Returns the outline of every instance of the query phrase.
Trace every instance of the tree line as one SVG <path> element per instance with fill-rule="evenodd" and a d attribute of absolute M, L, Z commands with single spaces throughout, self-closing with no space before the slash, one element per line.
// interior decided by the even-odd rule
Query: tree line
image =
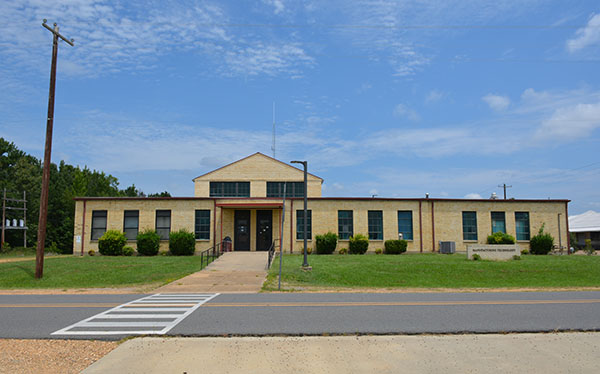
<path fill-rule="evenodd" d="M 74 215 L 75 206 L 74 197 L 142 197 L 147 196 L 133 184 L 125 189 L 119 189 L 119 183 L 117 178 L 109 174 L 84 167 L 70 165 L 61 160 L 59 164 L 51 163 L 47 223 L 46 247 L 50 247 L 63 253 L 72 253 L 73 243 Z M 38 224 L 42 174 L 42 161 L 37 158 L 22 151 L 13 143 L 0 136 L 0 195 L 6 189 L 8 198 L 22 199 L 24 190 L 26 192 L 27 202 L 26 220 L 28 229 L 27 234 L 27 246 L 36 246 Z M 5 242 L 12 247 L 23 245 L 23 233 L 19 230 L 6 230 Z M 22 219 L 23 215 L 21 210 L 6 210 L 6 219 Z M 169 192 L 165 191 L 160 193 L 148 194 L 147 197 L 170 197 Z M 22 203 L 11 202 L 12 206 L 22 207 Z"/>

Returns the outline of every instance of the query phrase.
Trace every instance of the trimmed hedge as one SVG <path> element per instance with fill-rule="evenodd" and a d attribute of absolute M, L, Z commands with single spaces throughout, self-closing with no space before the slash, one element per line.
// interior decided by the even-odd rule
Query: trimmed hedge
<path fill-rule="evenodd" d="M 169 238 L 169 251 L 172 255 L 179 256 L 189 256 L 194 254 L 195 250 L 195 238 L 194 234 L 182 228 L 181 230 L 170 233 Z"/>
<path fill-rule="evenodd" d="M 349 238 L 349 253 L 352 254 L 364 254 L 368 250 L 369 242 L 368 237 L 364 235 L 360 234 L 357 234 Z"/>
<path fill-rule="evenodd" d="M 334 252 L 337 245 L 337 241 L 338 239 L 337 234 L 331 232 L 321 235 L 316 235 L 316 254 L 331 254 Z"/>
<path fill-rule="evenodd" d="M 125 235 L 121 232 L 117 230 L 107 230 L 98 241 L 98 247 L 99 251 L 102 255 L 109 256 L 118 256 L 123 255 L 123 248 L 127 242 Z"/>
<path fill-rule="evenodd" d="M 140 255 L 151 256 L 157 255 L 159 250 L 160 242 L 160 237 L 155 230 L 148 229 L 138 233 L 136 240 L 137 246 L 137 250 Z"/>
<path fill-rule="evenodd" d="M 548 233 L 544 233 L 544 228 L 545 224 L 543 224 L 539 231 L 537 235 L 531 237 L 530 242 L 530 253 L 536 255 L 545 255 L 549 253 L 552 249 L 554 245 L 554 238 Z"/>
<path fill-rule="evenodd" d="M 515 244 L 516 242 L 515 238 L 512 236 L 508 234 L 501 232 L 497 232 L 487 237 L 487 244 Z"/>
<path fill-rule="evenodd" d="M 402 254 L 403 253 L 407 251 L 407 244 L 408 244 L 406 240 L 386 240 L 384 244 L 385 248 L 385 254 L 396 255 Z"/>

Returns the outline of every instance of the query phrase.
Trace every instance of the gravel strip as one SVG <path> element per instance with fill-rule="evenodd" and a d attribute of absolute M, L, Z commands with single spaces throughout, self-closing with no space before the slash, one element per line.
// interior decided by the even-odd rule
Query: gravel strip
<path fill-rule="evenodd" d="M 74 340 L 49 340 L 21 339 L 0 339 L 0 373 L 78 373 L 117 347 L 117 342 Z"/>

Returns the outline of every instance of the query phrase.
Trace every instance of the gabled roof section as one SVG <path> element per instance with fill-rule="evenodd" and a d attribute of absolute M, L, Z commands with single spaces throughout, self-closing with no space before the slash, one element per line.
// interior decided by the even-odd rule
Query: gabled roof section
<path fill-rule="evenodd" d="M 278 164 L 294 170 L 302 174 L 303 170 L 297 168 L 291 165 L 259 152 L 253 154 L 228 164 L 219 168 L 206 173 L 199 176 L 193 179 L 195 182 L 197 179 L 205 177 L 234 165 L 257 157 L 261 157 L 274 162 Z M 322 184 L 323 179 L 311 173 L 307 173 L 308 175 L 321 181 Z"/>

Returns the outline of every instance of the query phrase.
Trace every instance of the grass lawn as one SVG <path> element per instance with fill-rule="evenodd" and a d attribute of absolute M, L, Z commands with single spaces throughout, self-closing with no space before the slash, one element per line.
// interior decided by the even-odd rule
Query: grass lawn
<path fill-rule="evenodd" d="M 301 271 L 302 255 L 283 255 L 282 287 L 288 290 L 319 287 L 330 288 L 523 288 L 566 287 L 600 287 L 600 256 L 521 256 L 521 260 L 502 261 L 468 261 L 465 254 L 444 255 L 436 254 L 406 254 L 398 255 L 309 255 L 309 264 L 314 268 L 308 272 Z M 277 258 L 270 271 L 264 290 L 277 290 L 279 263 Z"/>
<path fill-rule="evenodd" d="M 0 289 L 59 288 L 92 288 L 115 287 L 137 286 L 145 284 L 165 284 L 197 271 L 201 270 L 200 256 L 164 256 L 142 257 L 128 257 L 88 256 L 82 257 L 71 256 L 57 258 L 47 257 L 44 262 L 44 277 L 39 280 L 34 279 L 35 269 L 35 260 L 0 263 Z"/>

